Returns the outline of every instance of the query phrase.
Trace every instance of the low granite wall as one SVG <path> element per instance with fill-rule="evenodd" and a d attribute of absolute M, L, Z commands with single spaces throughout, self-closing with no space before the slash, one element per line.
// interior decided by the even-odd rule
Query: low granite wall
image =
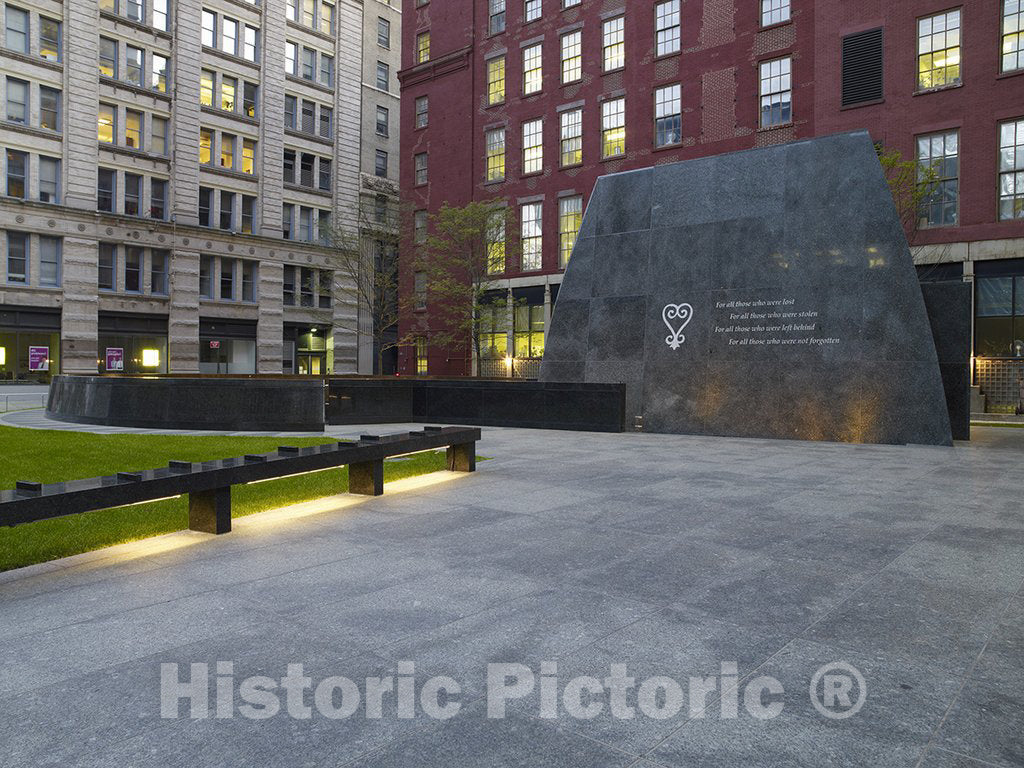
<path fill-rule="evenodd" d="M 324 387 L 322 379 L 289 379 L 87 376 L 59 375 L 51 383 L 46 413 L 49 418 L 73 423 L 165 429 L 240 431 L 324 431 Z"/>

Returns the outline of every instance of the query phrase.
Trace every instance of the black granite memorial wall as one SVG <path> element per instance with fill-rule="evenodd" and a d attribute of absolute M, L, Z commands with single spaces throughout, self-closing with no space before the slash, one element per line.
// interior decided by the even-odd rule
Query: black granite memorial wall
<path fill-rule="evenodd" d="M 950 421 L 928 318 L 905 236 L 869 135 L 859 132 L 605 176 L 595 186 L 554 310 L 540 378 L 546 382 L 624 382 L 627 423 L 640 416 L 645 431 L 880 443 L 951 444 Z"/>

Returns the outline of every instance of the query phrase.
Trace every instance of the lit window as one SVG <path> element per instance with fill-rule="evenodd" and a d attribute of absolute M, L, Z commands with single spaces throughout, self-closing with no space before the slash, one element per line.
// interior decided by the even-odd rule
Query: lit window
<path fill-rule="evenodd" d="M 563 83 L 569 83 L 582 79 L 582 60 L 581 31 L 578 30 L 561 36 L 561 56 L 562 70 L 561 75 Z"/>
<path fill-rule="evenodd" d="M 100 104 L 98 111 L 98 140 L 104 143 L 113 144 L 115 139 L 116 127 L 116 108 L 112 105 Z"/>
<path fill-rule="evenodd" d="M 502 181 L 505 177 L 505 128 L 497 128 L 486 131 L 485 137 L 486 153 L 486 181 Z"/>
<path fill-rule="evenodd" d="M 213 134 L 211 130 L 206 128 L 201 128 L 199 138 L 199 159 L 201 164 L 210 164 L 212 159 L 212 152 Z"/>
<path fill-rule="evenodd" d="M 236 78 L 225 76 L 221 76 L 221 92 L 220 109 L 234 113 L 236 104 L 237 82 Z"/>
<path fill-rule="evenodd" d="M 603 25 L 603 66 L 605 73 L 625 66 L 624 21 L 624 17 L 620 16 L 616 18 L 605 21 Z"/>
<path fill-rule="evenodd" d="M 543 238 L 542 233 L 542 216 L 543 204 L 539 202 L 522 204 L 521 209 L 521 243 L 522 255 L 521 270 L 526 271 L 533 271 L 541 269 L 542 265 Z"/>
<path fill-rule="evenodd" d="M 41 58 L 53 61 L 60 61 L 61 48 L 60 44 L 61 38 L 60 32 L 61 28 L 60 22 L 40 15 L 39 20 L 39 54 Z"/>
<path fill-rule="evenodd" d="M 234 167 L 236 137 L 232 134 L 222 133 L 220 144 L 220 166 L 227 169 L 233 169 Z"/>
<path fill-rule="evenodd" d="M 619 98 L 613 100 L 605 101 L 602 105 L 602 158 L 608 158 L 625 154 L 626 139 L 625 116 L 625 98 Z"/>
<path fill-rule="evenodd" d="M 1000 196 L 999 215 L 1001 220 L 1024 218 L 1024 119 L 1003 123 L 1000 127 L 1000 167 L 999 192 Z"/>
<path fill-rule="evenodd" d="M 212 107 L 213 103 L 214 81 L 214 73 L 207 70 L 202 70 L 200 78 L 200 105 L 205 106 Z"/>
<path fill-rule="evenodd" d="M 523 90 L 524 94 L 532 94 L 540 91 L 542 87 L 542 44 L 537 44 L 523 49 L 523 63 L 524 79 Z"/>
<path fill-rule="evenodd" d="M 564 167 L 582 164 L 582 108 L 564 111 L 560 116 L 560 164 Z"/>
<path fill-rule="evenodd" d="M 656 55 L 660 56 L 680 52 L 680 23 L 679 0 L 671 0 L 667 2 L 658 3 L 655 7 Z"/>
<path fill-rule="evenodd" d="M 417 35 L 416 40 L 416 59 L 417 63 L 424 63 L 430 60 L 430 32 L 426 31 Z"/>
<path fill-rule="evenodd" d="M 142 149 L 143 113 L 133 110 L 125 110 L 125 146 L 136 149 Z"/>
<path fill-rule="evenodd" d="M 519 305 L 514 308 L 513 336 L 514 340 L 514 356 L 519 359 L 538 359 L 543 356 L 544 346 L 544 306 L 539 304 L 532 305 Z"/>
<path fill-rule="evenodd" d="M 923 177 L 930 172 L 933 182 L 921 203 L 919 215 L 919 226 L 926 227 L 957 226 L 958 220 L 959 180 L 958 131 L 947 132 L 917 137 L 917 159 L 919 170 L 919 176 Z"/>
<path fill-rule="evenodd" d="M 1001 59 L 1001 66 L 1003 73 L 1024 68 L 1024 3 L 1019 0 L 1004 0 L 1003 5 Z"/>
<path fill-rule="evenodd" d="M 486 237 L 487 237 L 487 270 L 488 274 L 495 274 L 504 273 L 506 266 L 505 262 L 506 256 L 506 210 L 501 210 L 492 212 L 488 218 Z"/>
<path fill-rule="evenodd" d="M 523 123 L 522 127 L 523 147 L 523 175 L 543 172 L 543 119 L 535 119 Z"/>
<path fill-rule="evenodd" d="M 790 0 L 761 0 L 761 22 L 762 26 L 769 26 L 790 20 Z"/>
<path fill-rule="evenodd" d="M 681 87 L 678 83 L 656 89 L 655 94 L 655 146 L 661 147 L 680 143 L 682 139 L 681 130 Z"/>
<path fill-rule="evenodd" d="M 788 124 L 792 121 L 791 58 L 788 57 L 760 63 L 760 124 L 762 128 Z"/>
<path fill-rule="evenodd" d="M 926 89 L 958 84 L 961 82 L 961 10 L 957 9 L 918 20 L 918 88 Z"/>
<path fill-rule="evenodd" d="M 487 72 L 487 101 L 488 105 L 492 105 L 504 102 L 505 98 L 505 56 L 500 56 L 489 59 L 486 64 Z"/>
<path fill-rule="evenodd" d="M 560 268 L 564 269 L 567 265 L 575 244 L 582 221 L 583 203 L 583 196 L 562 197 L 559 201 L 559 250 Z"/>
<path fill-rule="evenodd" d="M 415 343 L 415 357 L 416 371 L 417 375 L 426 375 L 428 371 L 427 343 L 425 338 L 419 336 Z"/>

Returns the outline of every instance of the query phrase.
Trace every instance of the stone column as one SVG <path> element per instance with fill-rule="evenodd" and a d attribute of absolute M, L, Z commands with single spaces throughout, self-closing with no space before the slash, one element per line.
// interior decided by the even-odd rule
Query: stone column
<path fill-rule="evenodd" d="M 199 131 L 201 119 L 199 100 L 199 85 L 201 65 L 201 4 L 183 0 L 174 3 L 175 15 L 175 36 L 173 62 L 173 103 L 170 130 L 171 137 L 173 202 L 171 208 L 175 223 L 198 226 L 199 164 Z"/>
<path fill-rule="evenodd" d="M 259 151 L 260 157 L 259 171 L 260 211 L 258 233 L 266 237 L 281 238 L 282 224 L 284 114 L 284 99 L 286 83 L 284 68 L 286 24 L 283 6 L 272 3 L 264 3 L 262 22 L 262 60 L 259 113 L 260 119 Z"/>
<path fill-rule="evenodd" d="M 168 317 L 168 373 L 199 373 L 199 254 L 195 252 L 185 252 L 175 251 L 171 259 L 169 312 Z"/>
<path fill-rule="evenodd" d="M 65 36 L 65 89 L 63 118 L 65 183 L 62 203 L 70 207 L 95 211 L 97 200 L 97 122 L 99 95 L 98 62 L 98 36 L 99 18 L 98 3 L 76 2 L 67 4 L 67 23 L 62 26 Z"/>
<path fill-rule="evenodd" d="M 282 374 L 283 328 L 283 265 L 278 262 L 262 261 L 259 268 L 259 305 L 260 309 L 257 327 L 257 374 Z"/>
<path fill-rule="evenodd" d="M 65 236 L 63 243 L 62 264 L 63 301 L 61 323 L 61 368 L 63 373 L 97 374 L 98 337 L 98 246 L 97 241 Z"/>

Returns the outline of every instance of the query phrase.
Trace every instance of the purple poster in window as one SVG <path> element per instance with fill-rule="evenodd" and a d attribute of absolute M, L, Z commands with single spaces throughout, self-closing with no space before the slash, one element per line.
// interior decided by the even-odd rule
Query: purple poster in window
<path fill-rule="evenodd" d="M 124 348 L 106 348 L 105 353 L 105 368 L 107 372 L 116 371 L 124 371 Z"/>
<path fill-rule="evenodd" d="M 29 346 L 28 351 L 28 369 L 31 371 L 48 371 L 49 363 L 49 347 L 45 346 Z"/>

